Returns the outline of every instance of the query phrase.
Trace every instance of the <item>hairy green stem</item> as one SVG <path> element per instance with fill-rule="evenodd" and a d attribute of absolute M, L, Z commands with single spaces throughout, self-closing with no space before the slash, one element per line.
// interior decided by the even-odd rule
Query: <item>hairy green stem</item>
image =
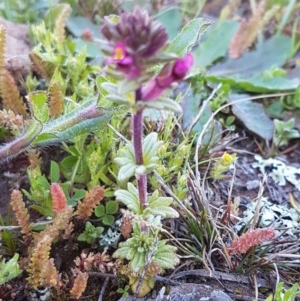
<path fill-rule="evenodd" d="M 90 100 L 68 113 L 48 122 L 43 124 L 37 119 L 33 118 L 28 122 L 28 126 L 21 135 L 17 137 L 12 141 L 0 146 L 0 163 L 6 160 L 10 159 L 31 148 L 36 148 L 61 142 L 92 131 L 98 130 L 100 126 L 106 126 L 111 116 L 111 112 L 97 106 L 97 98 L 91 98 Z"/>
<path fill-rule="evenodd" d="M 26 150 L 31 144 L 34 140 L 41 132 L 43 128 L 42 124 L 38 121 L 36 119 L 32 119 L 22 135 L 21 135 L 14 140 L 8 143 L 1 146 L 0 149 L 0 162 L 6 160 L 19 154 Z"/>
<path fill-rule="evenodd" d="M 133 143 L 135 155 L 136 164 L 139 165 L 143 165 L 143 151 L 142 147 L 143 133 L 143 109 L 140 110 L 133 114 L 132 119 L 132 127 Z M 136 176 L 137 180 L 137 186 L 139 197 L 140 204 L 143 208 L 147 207 L 147 176 L 145 175 L 138 175 Z M 136 101 L 141 99 L 141 88 L 137 89 L 135 93 L 135 97 Z"/>

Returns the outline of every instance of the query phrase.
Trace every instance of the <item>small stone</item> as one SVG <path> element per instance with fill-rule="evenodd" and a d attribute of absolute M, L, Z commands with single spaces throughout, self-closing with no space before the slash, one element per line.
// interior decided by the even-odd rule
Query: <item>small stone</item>
<path fill-rule="evenodd" d="M 260 185 L 260 181 L 258 180 L 251 180 L 253 181 L 248 181 L 246 184 L 247 191 L 248 190 L 252 190 L 258 188 Z"/>
<path fill-rule="evenodd" d="M 233 301 L 229 296 L 220 290 L 214 290 L 211 294 L 211 299 L 210 297 L 209 301 Z"/>

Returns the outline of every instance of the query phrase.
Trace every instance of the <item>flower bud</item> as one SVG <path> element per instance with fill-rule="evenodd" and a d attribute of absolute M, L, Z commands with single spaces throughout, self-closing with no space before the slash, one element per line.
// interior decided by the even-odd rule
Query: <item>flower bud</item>
<path fill-rule="evenodd" d="M 173 83 L 183 80 L 192 66 L 193 64 L 193 56 L 189 53 L 183 58 L 177 59 L 173 65 L 169 64 L 165 65 L 160 74 L 153 79 L 143 88 L 142 95 L 142 100 L 147 101 L 155 100 L 164 93 L 166 89 L 170 88 Z"/>

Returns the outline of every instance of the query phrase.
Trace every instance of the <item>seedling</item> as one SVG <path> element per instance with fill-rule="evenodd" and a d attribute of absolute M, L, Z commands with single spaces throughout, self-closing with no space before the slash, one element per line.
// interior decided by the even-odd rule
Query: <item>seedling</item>
<path fill-rule="evenodd" d="M 3 245 L 0 244 L 0 245 L 4 250 L 4 254 L 9 256 L 13 256 L 16 252 L 17 246 L 17 238 L 14 232 L 6 230 L 2 231 L 4 232 L 0 232 L 0 242 L 1 242 L 2 239 Z M 0 224 L 1 226 L 5 226 L 5 224 L 9 225 L 12 224 L 12 219 L 11 221 L 12 214 L 11 216 L 12 211 L 11 210 L 11 206 L 9 206 L 8 213 L 6 219 L 6 224 L 1 214 L 0 215 Z"/>
<path fill-rule="evenodd" d="M 5 262 L 5 260 L 2 260 L 0 263 L 0 285 L 1 285 L 18 276 L 18 275 L 22 273 L 22 269 L 21 271 L 18 264 L 18 260 L 19 256 L 16 252 L 15 255 L 9 261 Z"/>
<path fill-rule="evenodd" d="M 94 226 L 88 221 L 85 226 L 85 231 L 78 236 L 78 241 L 84 241 L 90 244 L 93 244 L 99 237 L 104 230 L 104 228 L 102 227 L 96 227 Z"/>
<path fill-rule="evenodd" d="M 295 121 L 294 119 L 290 119 L 290 120 L 286 122 L 275 119 L 274 122 L 275 130 L 274 128 L 273 143 L 276 147 L 284 146 L 285 144 L 286 146 L 290 139 L 292 139 L 299 138 L 300 136 L 299 132 L 295 129 L 294 128 Z"/>
<path fill-rule="evenodd" d="M 283 282 L 279 282 L 276 287 L 275 293 L 275 297 L 273 294 L 268 297 L 265 301 L 294 301 L 296 297 L 300 295 L 299 286 L 297 283 L 293 285 L 290 289 L 284 289 L 284 286 L 283 288 L 284 283 Z"/>
<path fill-rule="evenodd" d="M 127 298 L 129 295 L 128 291 L 130 287 L 129 285 L 125 285 L 125 287 L 123 288 L 118 288 L 117 292 L 121 294 L 122 294 L 122 296 L 123 298 Z"/>
<path fill-rule="evenodd" d="M 118 203 L 119 202 L 113 201 L 108 201 L 105 206 L 101 204 L 95 208 L 95 215 L 100 218 L 103 224 L 106 225 L 110 226 L 114 223 L 115 219 L 113 215 L 117 213 L 119 208 Z"/>

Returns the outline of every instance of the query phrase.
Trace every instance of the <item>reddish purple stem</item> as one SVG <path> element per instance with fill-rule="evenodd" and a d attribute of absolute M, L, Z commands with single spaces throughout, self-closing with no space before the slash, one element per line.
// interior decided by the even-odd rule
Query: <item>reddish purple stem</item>
<path fill-rule="evenodd" d="M 132 119 L 132 125 L 133 143 L 135 155 L 136 163 L 137 165 L 141 165 L 144 163 L 143 160 L 143 151 L 142 147 L 143 131 L 143 109 L 142 109 L 133 114 Z M 145 175 L 138 175 L 137 177 L 136 175 L 137 181 L 137 185 L 140 203 L 143 208 L 147 207 L 147 176 Z M 141 99 L 141 90 L 140 88 L 136 90 L 135 95 L 136 101 Z"/>

